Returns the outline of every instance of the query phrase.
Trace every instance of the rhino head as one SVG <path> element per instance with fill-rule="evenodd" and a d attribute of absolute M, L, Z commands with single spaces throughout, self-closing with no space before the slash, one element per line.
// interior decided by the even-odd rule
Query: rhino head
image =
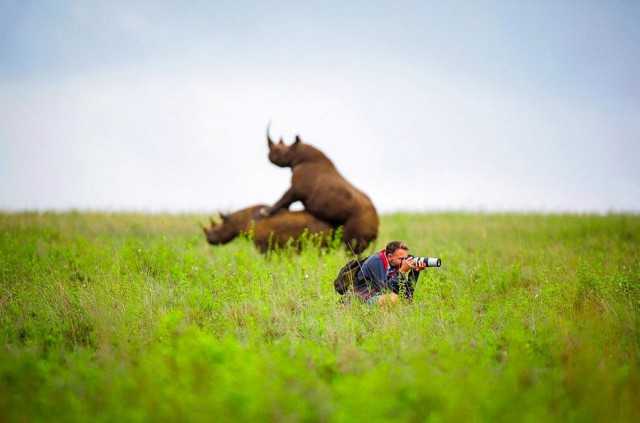
<path fill-rule="evenodd" d="M 298 151 L 299 147 L 302 143 L 301 139 L 297 136 L 295 142 L 289 146 L 286 146 L 281 138 L 277 144 L 272 141 L 269 134 L 269 124 L 267 131 L 267 138 L 269 150 L 268 157 L 270 162 L 280 167 L 291 167 L 297 163 L 299 157 Z"/>

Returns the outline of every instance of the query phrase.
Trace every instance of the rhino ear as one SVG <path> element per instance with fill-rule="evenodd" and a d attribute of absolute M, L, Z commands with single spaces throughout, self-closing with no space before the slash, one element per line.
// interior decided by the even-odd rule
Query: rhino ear
<path fill-rule="evenodd" d="M 279 141 L 279 145 L 284 145 L 283 138 L 281 137 Z"/>
<path fill-rule="evenodd" d="M 221 219 L 222 219 L 223 222 L 227 221 L 229 217 L 229 215 L 221 212 L 219 214 Z"/>
<path fill-rule="evenodd" d="M 300 135 L 296 135 L 295 142 L 294 141 L 293 145 L 298 145 L 302 143 L 302 141 L 300 137 L 298 136 Z"/>

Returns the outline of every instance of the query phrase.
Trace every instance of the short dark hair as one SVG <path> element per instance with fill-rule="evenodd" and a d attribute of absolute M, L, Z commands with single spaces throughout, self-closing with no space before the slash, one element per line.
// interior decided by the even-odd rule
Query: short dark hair
<path fill-rule="evenodd" d="M 386 245 L 386 254 L 393 254 L 396 250 L 401 249 L 408 251 L 409 251 L 409 248 L 404 242 L 400 241 L 392 241 Z"/>

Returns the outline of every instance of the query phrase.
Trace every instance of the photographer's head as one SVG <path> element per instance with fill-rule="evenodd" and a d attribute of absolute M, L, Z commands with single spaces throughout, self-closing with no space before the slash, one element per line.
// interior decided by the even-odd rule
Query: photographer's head
<path fill-rule="evenodd" d="M 408 254 L 409 247 L 405 243 L 401 241 L 393 241 L 386 245 L 386 251 L 385 249 L 387 259 L 391 267 L 399 268 L 403 262 L 406 258 Z"/>

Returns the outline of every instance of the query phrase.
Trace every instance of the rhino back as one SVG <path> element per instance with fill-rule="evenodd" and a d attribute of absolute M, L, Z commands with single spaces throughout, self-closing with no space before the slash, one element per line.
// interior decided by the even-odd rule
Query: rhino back
<path fill-rule="evenodd" d="M 304 205 L 306 210 L 325 220 L 334 221 L 344 221 L 353 213 L 365 208 L 373 206 L 369 198 L 347 181 L 344 177 L 334 170 L 324 170 L 318 168 L 308 171 L 294 172 L 292 179 L 292 186 L 297 196 Z"/>

